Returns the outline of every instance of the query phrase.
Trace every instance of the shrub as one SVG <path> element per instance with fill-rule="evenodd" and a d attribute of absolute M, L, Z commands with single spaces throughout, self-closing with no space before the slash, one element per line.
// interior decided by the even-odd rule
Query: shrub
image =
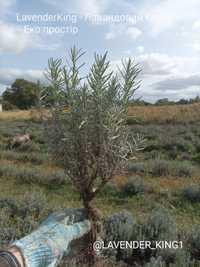
<path fill-rule="evenodd" d="M 126 120 L 127 125 L 134 125 L 135 124 L 142 123 L 142 119 L 140 118 L 134 117 L 132 116 L 128 116 Z"/>
<path fill-rule="evenodd" d="M 161 159 L 156 159 L 154 160 L 149 160 L 144 163 L 144 167 L 143 167 L 147 174 L 151 174 L 150 175 L 159 177 L 163 176 L 167 176 L 186 177 L 192 177 L 196 172 L 196 168 L 189 162 L 185 161 L 181 162 L 177 161 L 172 161 Z"/>
<path fill-rule="evenodd" d="M 51 186 L 60 185 L 64 184 L 66 181 L 66 176 L 63 171 L 55 171 L 49 174 L 45 173 L 43 173 L 39 170 L 32 168 L 22 168 L 15 173 L 15 177 L 19 182 L 24 183 L 36 183 L 38 184 Z"/>
<path fill-rule="evenodd" d="M 144 225 L 143 227 L 143 231 L 145 238 L 145 240 L 175 240 L 177 236 L 177 229 L 176 224 L 174 220 L 167 210 L 161 208 L 157 210 L 152 212 L 147 221 Z"/>
<path fill-rule="evenodd" d="M 190 186 L 186 188 L 184 188 L 182 193 L 184 198 L 192 202 L 200 202 L 200 186 L 194 185 L 195 186 Z"/>
<path fill-rule="evenodd" d="M 194 259 L 200 260 L 200 225 L 195 225 L 192 230 L 188 237 L 187 243 L 191 254 Z"/>
<path fill-rule="evenodd" d="M 196 170 L 194 166 L 192 166 L 189 162 L 185 161 L 186 162 L 178 162 L 178 165 L 175 161 L 174 166 L 174 176 L 183 177 L 191 177 L 195 174 Z"/>
<path fill-rule="evenodd" d="M 43 185 L 53 186 L 58 185 L 63 185 L 67 180 L 67 178 L 64 172 L 65 171 L 58 170 L 60 171 L 55 171 L 51 173 L 46 173 L 35 167 L 20 167 L 16 168 L 16 166 L 12 165 L 8 165 L 4 166 L 0 166 L 0 176 L 8 177 L 12 177 L 18 181 L 20 183 L 35 183 Z"/>
<path fill-rule="evenodd" d="M 99 193 L 103 196 L 105 196 L 105 195 L 110 197 L 111 196 L 117 196 L 119 195 L 119 191 L 117 185 L 112 182 L 108 182 L 110 183 L 106 184 L 102 191 L 102 192 Z"/>
<path fill-rule="evenodd" d="M 16 151 L 23 152 L 36 152 L 40 151 L 40 149 L 39 145 L 32 141 L 30 141 L 25 143 L 23 144 L 22 144 L 15 149 Z"/>
<path fill-rule="evenodd" d="M 152 212 L 144 223 L 135 227 L 133 233 L 132 240 L 147 240 L 152 242 L 165 240 L 166 241 L 178 240 L 177 236 L 177 229 L 176 224 L 174 220 L 171 216 L 168 211 L 164 209 L 158 208 L 157 210 Z M 160 256 L 162 260 L 167 262 L 171 262 L 175 259 L 175 255 L 174 250 L 167 249 L 163 251 L 163 250 L 159 249 L 153 250 L 149 248 L 148 248 L 144 250 L 138 248 L 138 251 L 133 251 L 133 256 L 137 258 L 140 258 L 141 261 L 149 261 L 151 257 L 156 257 Z"/>
<path fill-rule="evenodd" d="M 144 265 L 144 267 L 198 267 L 199 265 L 199 263 L 194 261 L 190 259 L 187 253 L 188 252 L 183 252 L 182 255 L 177 258 L 176 259 L 174 263 L 169 263 L 171 264 L 166 263 L 162 258 L 163 257 L 152 257 L 149 262 Z"/>
<path fill-rule="evenodd" d="M 113 241 L 130 240 L 132 234 L 133 228 L 136 222 L 131 213 L 125 210 L 118 213 L 112 215 L 106 219 L 104 221 L 104 225 L 105 239 L 108 241 Z"/>
<path fill-rule="evenodd" d="M 197 162 L 198 163 L 200 163 L 200 153 L 198 151 L 198 155 L 197 153 L 193 158 L 193 160 Z"/>
<path fill-rule="evenodd" d="M 168 176 L 170 173 L 170 162 L 166 160 L 157 159 L 153 161 L 149 161 L 148 163 L 148 167 L 146 168 L 150 169 L 147 171 L 149 172 L 154 176 Z"/>
<path fill-rule="evenodd" d="M 33 193 L 28 192 L 22 197 L 18 200 L 14 199 L 7 199 L 9 198 L 0 199 L 0 245 L 6 245 L 12 241 L 20 238 L 29 233 L 38 226 L 40 222 L 44 219 L 51 210 L 48 208 L 46 198 L 41 192 Z"/>
<path fill-rule="evenodd" d="M 145 189 L 145 187 L 143 179 L 140 177 L 129 177 L 127 182 L 123 185 L 121 189 L 121 193 L 125 196 L 131 196 L 139 194 L 144 193 Z"/>
<path fill-rule="evenodd" d="M 18 107 L 9 102 L 4 100 L 2 103 L 2 106 L 4 111 L 13 110 L 18 110 Z"/>
<path fill-rule="evenodd" d="M 131 240 L 133 229 L 136 223 L 136 222 L 133 217 L 132 214 L 126 211 L 121 211 L 121 212 L 114 214 L 105 220 L 104 221 L 104 241 L 106 245 L 110 241 L 118 241 L 127 240 L 127 241 Z M 103 250 L 104 255 L 108 255 L 118 260 L 122 260 L 130 257 L 132 253 L 132 250 L 109 249 L 104 251 Z"/>
<path fill-rule="evenodd" d="M 164 261 L 163 262 L 161 257 L 159 258 L 152 257 L 150 260 L 151 261 L 147 263 L 143 266 L 146 267 L 167 267 Z"/>
<path fill-rule="evenodd" d="M 146 167 L 145 162 L 135 162 L 133 163 L 131 162 L 129 163 L 127 168 L 128 172 L 133 173 L 145 173 L 146 171 Z"/>
<path fill-rule="evenodd" d="M 21 152 L 19 153 L 15 151 L 3 150 L 5 151 L 1 151 L 0 156 L 1 159 L 5 159 L 18 161 L 27 162 L 31 162 L 33 164 L 42 164 L 47 158 L 46 154 L 42 153 L 32 152 L 27 153 L 25 152 Z"/>

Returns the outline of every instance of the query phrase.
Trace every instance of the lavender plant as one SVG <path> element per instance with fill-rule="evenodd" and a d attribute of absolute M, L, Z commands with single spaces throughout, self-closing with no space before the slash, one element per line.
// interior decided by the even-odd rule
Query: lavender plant
<path fill-rule="evenodd" d="M 51 115 L 48 121 L 46 134 L 51 154 L 56 162 L 62 165 L 77 191 L 79 192 L 85 208 L 86 208 L 93 224 L 92 241 L 96 241 L 98 214 L 92 206 L 92 201 L 103 187 L 117 172 L 121 172 L 125 166 L 128 158 L 136 151 L 141 149 L 143 145 L 143 139 L 139 136 L 137 140 L 131 135 L 127 127 L 126 122 L 129 101 L 133 98 L 135 91 L 140 87 L 140 82 L 137 78 L 140 71 L 139 67 L 133 60 L 129 59 L 122 62 L 122 68 L 115 74 L 110 68 L 110 63 L 107 57 L 107 53 L 103 55 L 96 54 L 94 62 L 87 76 L 81 77 L 82 69 L 85 63 L 79 63 L 84 53 L 74 47 L 70 51 L 70 59 L 65 66 L 61 59 L 50 59 L 48 63 L 48 68 L 45 75 L 50 82 L 45 98 L 51 105 L 50 109 Z"/>

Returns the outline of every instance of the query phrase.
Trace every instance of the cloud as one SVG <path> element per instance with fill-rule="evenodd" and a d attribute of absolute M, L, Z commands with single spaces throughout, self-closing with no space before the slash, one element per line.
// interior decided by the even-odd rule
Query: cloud
<path fill-rule="evenodd" d="M 195 52 L 200 52 L 200 43 L 193 43 L 191 46 Z"/>
<path fill-rule="evenodd" d="M 145 76 L 160 76 L 175 75 L 191 73 L 197 72 L 195 70 L 200 68 L 200 63 L 197 57 L 193 57 L 173 56 L 169 56 L 168 54 L 158 53 L 151 53 L 147 54 L 142 54 L 136 57 L 136 61 L 141 65 L 142 70 L 142 74 Z"/>
<path fill-rule="evenodd" d="M 125 33 L 127 34 L 127 36 L 134 40 L 138 38 L 142 33 L 143 32 L 139 29 L 135 27 L 128 27 Z"/>
<path fill-rule="evenodd" d="M 14 69 L 10 68 L 8 69 L 0 69 L 0 84 L 6 86 L 4 85 L 8 86 L 12 84 L 17 78 L 22 78 L 27 79 L 27 80 L 36 82 L 38 80 L 45 81 L 44 74 L 43 76 L 43 71 L 38 69 L 28 69 L 30 70 Z"/>
<path fill-rule="evenodd" d="M 12 24 L 8 24 L 1 21 L 0 22 L 0 35 L 1 39 L 0 46 L 0 53 L 4 52 L 8 52 L 19 53 L 21 52 L 28 47 L 32 47 L 34 44 L 36 40 L 34 35 L 26 34 L 23 30 L 23 29 L 17 26 Z"/>
<path fill-rule="evenodd" d="M 142 69 L 142 74 L 145 75 L 168 75 L 173 73 L 176 71 L 177 65 L 174 59 L 165 54 L 153 53 L 149 53 L 151 54 L 143 54 L 137 57 L 137 61 L 138 61 Z"/>
<path fill-rule="evenodd" d="M 130 39 L 132 40 L 136 40 L 137 39 L 142 35 L 142 31 L 136 27 L 129 26 L 128 28 L 126 24 L 112 24 L 114 25 L 110 25 L 110 29 L 105 35 L 105 39 L 108 40 L 112 40 L 121 37 L 125 36 Z"/>
<path fill-rule="evenodd" d="M 142 81 L 141 86 L 137 93 L 137 97 L 141 97 L 147 101 L 154 102 L 158 99 L 163 98 L 168 98 L 173 100 L 177 100 L 181 98 L 191 98 L 197 96 L 200 86 L 200 73 L 195 73 L 197 69 L 200 69 L 200 63 L 197 57 L 192 57 L 170 56 L 166 54 L 156 53 L 151 53 L 149 54 L 141 54 L 135 57 L 135 62 L 139 63 L 139 65 L 142 70 L 140 77 Z M 115 66 L 120 66 L 121 62 L 120 60 L 115 60 L 117 61 L 113 61 L 111 66 L 114 71 L 118 68 Z"/>
<path fill-rule="evenodd" d="M 163 91 L 170 90 L 174 91 L 186 89 L 190 88 L 195 86 L 200 88 L 200 74 L 191 74 L 193 75 L 182 76 L 176 77 L 178 76 L 167 78 L 159 82 L 152 84 L 152 88 L 153 86 L 156 90 Z"/>
<path fill-rule="evenodd" d="M 66 11 L 69 13 L 86 14 L 99 14 L 105 11 L 109 5 L 111 1 L 107 0 L 100 0 L 102 1 L 94 0 L 89 0 L 85 1 L 79 0 L 75 0 L 71 1 L 65 0 L 58 2 L 54 0 L 43 0 L 47 3 L 58 8 L 59 9 Z"/>
<path fill-rule="evenodd" d="M 146 2 L 141 4 L 140 11 L 141 14 L 148 16 L 148 21 L 151 27 L 151 30 L 153 34 L 157 34 L 164 31 L 171 29 L 172 29 L 179 24 L 188 23 L 192 22 L 191 23 L 195 20 L 199 18 L 200 2 L 199 0 L 168 0 L 162 1 L 158 0 L 152 1 L 146 0 Z"/>
<path fill-rule="evenodd" d="M 9 13 L 9 9 L 16 3 L 16 0 L 1 0 L 0 3 L 0 14 L 3 15 L 5 15 L 8 11 Z"/>
<path fill-rule="evenodd" d="M 34 33 L 26 33 L 23 28 L 24 27 L 17 26 L 14 24 L 9 24 L 2 21 L 0 21 L 0 39 L 1 37 L 0 46 L 0 54 L 3 53 L 11 53 L 18 54 L 22 52 L 27 49 L 36 48 L 42 50 L 54 50 L 58 49 L 62 45 L 58 41 L 57 39 L 56 42 L 52 41 L 50 46 L 42 35 Z"/>
<path fill-rule="evenodd" d="M 138 46 L 136 49 L 138 53 L 142 53 L 140 54 L 144 53 L 145 49 L 144 46 Z"/>
<path fill-rule="evenodd" d="M 196 20 L 193 24 L 193 29 L 195 30 L 199 30 L 200 28 L 200 20 Z"/>
<path fill-rule="evenodd" d="M 81 0 L 75 0 L 71 1 L 67 0 L 58 1 L 52 0 L 41 0 L 44 2 L 63 12 L 81 14 L 81 15 L 96 14 L 106 14 L 104 13 L 111 14 L 123 14 L 128 12 L 129 13 L 135 9 L 135 5 L 134 4 L 127 0 L 117 0 L 119 1 L 111 0 L 89 0 L 85 1 Z"/>

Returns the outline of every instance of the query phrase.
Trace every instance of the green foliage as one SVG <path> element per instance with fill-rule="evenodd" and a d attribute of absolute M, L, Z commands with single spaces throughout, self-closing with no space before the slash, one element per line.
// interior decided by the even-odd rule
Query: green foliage
<path fill-rule="evenodd" d="M 101 196 L 102 194 L 102 197 L 108 196 L 109 198 L 114 197 L 119 197 L 120 192 L 116 184 L 111 181 L 109 182 L 105 185 L 103 189 L 100 193 Z"/>
<path fill-rule="evenodd" d="M 105 221 L 104 219 L 104 241 L 106 245 L 110 241 L 127 241 L 131 240 L 134 227 L 136 224 L 136 222 L 132 215 L 132 214 L 127 211 L 121 211 L 121 212 L 114 214 L 106 219 Z M 111 257 L 113 257 L 118 260 L 122 260 L 128 258 L 132 254 L 132 250 L 109 249 L 105 251 L 102 252 L 106 255 L 108 255 Z"/>
<path fill-rule="evenodd" d="M 178 233 L 175 221 L 168 211 L 162 208 L 158 208 L 150 214 L 146 221 L 134 228 L 132 239 L 140 241 L 141 240 L 151 241 L 151 245 L 155 241 L 169 241 L 178 240 Z M 144 262 L 148 262 L 151 257 L 156 257 L 155 261 L 159 261 L 159 258 L 164 264 L 168 264 L 174 262 L 177 252 L 176 250 L 172 249 L 161 249 L 157 248 L 156 250 L 152 250 L 148 248 L 144 250 L 140 249 L 138 251 L 134 251 L 133 257 L 139 258 Z"/>
<path fill-rule="evenodd" d="M 29 233 L 38 226 L 38 225 L 47 215 L 50 211 L 46 204 L 47 202 L 45 196 L 40 192 L 36 193 L 32 193 L 28 192 L 22 197 L 18 200 L 14 199 L 7 199 L 9 198 L 0 199 L 0 245 L 8 245 L 12 241 L 20 238 Z"/>
<path fill-rule="evenodd" d="M 3 96 L 3 100 L 9 102 L 10 104 L 15 106 L 20 109 L 28 109 L 36 105 L 38 100 L 37 95 L 38 97 L 38 91 L 40 90 L 38 84 L 22 79 L 17 79 L 11 86 L 11 88 L 7 88 L 5 92 L 4 90 Z"/>
<path fill-rule="evenodd" d="M 3 165 L 5 166 L 0 166 L 0 177 L 11 177 L 15 179 L 19 182 L 19 184 L 23 183 L 27 183 L 29 184 L 33 183 L 42 185 L 53 186 L 58 185 L 62 185 L 67 182 L 67 177 L 63 171 L 54 171 L 50 173 L 46 173 L 38 168 L 36 167 L 21 167 L 16 168 L 16 166 L 12 165 Z"/>
<path fill-rule="evenodd" d="M 183 189 L 182 193 L 184 198 L 192 202 L 197 203 L 195 202 L 200 202 L 200 186 L 196 185 L 194 185 Z"/>
<path fill-rule="evenodd" d="M 163 257 L 157 257 L 159 258 L 152 257 L 150 261 L 143 266 L 146 267 L 199 267 L 199 264 L 196 260 L 196 262 L 190 259 L 188 254 L 186 253 L 188 252 L 183 251 L 183 252 L 180 256 L 176 258 L 174 263 L 169 263 L 171 264 L 166 263 L 162 258 Z"/>
<path fill-rule="evenodd" d="M 164 176 L 164 177 L 168 176 L 181 177 L 191 177 L 195 174 L 197 170 L 190 162 L 186 161 L 181 162 L 179 161 L 173 161 L 157 158 L 158 159 L 154 159 L 143 162 L 134 163 L 130 163 L 128 166 L 128 171 L 132 173 L 144 173 L 147 175 L 158 177 Z"/>
<path fill-rule="evenodd" d="M 145 239 L 143 240 L 178 240 L 177 237 L 177 229 L 175 221 L 169 213 L 169 212 L 163 209 L 157 209 L 150 215 L 147 221 L 142 227 L 142 229 L 143 235 Z"/>
<path fill-rule="evenodd" d="M 137 177 L 130 176 L 132 177 L 129 177 L 127 182 L 122 186 L 121 191 L 122 194 L 127 197 L 128 196 L 132 197 L 131 196 L 144 193 L 146 188 L 145 187 L 143 179 L 140 177 L 135 176 Z"/>
<path fill-rule="evenodd" d="M 189 235 L 187 242 L 187 244 L 190 250 L 190 252 L 193 257 L 194 258 L 200 261 L 200 225 L 198 224 L 199 225 L 194 225 L 190 234 Z"/>
<path fill-rule="evenodd" d="M 149 161 L 147 167 L 147 171 L 153 175 L 154 176 L 158 176 L 158 177 L 162 176 L 166 176 L 170 175 L 171 172 L 172 174 L 172 164 L 174 163 L 166 160 L 158 159 L 154 159 L 156 160 Z"/>
<path fill-rule="evenodd" d="M 193 160 L 200 164 L 200 153 L 198 152 L 195 156 L 194 154 Z"/>
<path fill-rule="evenodd" d="M 33 152 L 20 152 L 20 153 L 16 151 L 5 150 L 1 150 L 0 155 L 0 159 L 4 159 L 16 161 L 24 162 L 31 162 L 33 164 L 40 164 L 44 163 L 47 159 L 47 155 L 43 153 Z"/>
<path fill-rule="evenodd" d="M 121 212 L 113 214 L 113 215 L 107 218 L 104 222 L 104 226 L 105 232 L 104 234 L 107 241 L 113 241 L 130 240 L 132 234 L 133 228 L 136 222 L 131 213 L 127 211 L 121 211 Z"/>
<path fill-rule="evenodd" d="M 145 162 L 129 162 L 128 167 L 127 165 L 127 170 L 131 173 L 146 173 L 146 166 Z"/>
<path fill-rule="evenodd" d="M 112 177 L 115 171 L 121 170 L 126 162 L 128 154 L 133 151 L 136 140 L 132 138 L 126 125 L 126 118 L 128 110 L 128 103 L 140 85 L 136 79 L 139 72 L 138 66 L 130 59 L 122 63 L 122 67 L 116 75 L 110 69 L 110 63 L 107 59 L 107 53 L 104 55 L 95 54 L 95 60 L 86 79 L 83 79 L 80 75 L 80 70 L 83 65 L 79 63 L 80 58 L 84 55 L 83 51 L 72 48 L 70 52 L 70 61 L 68 66 L 63 65 L 62 59 L 50 59 L 48 63 L 48 68 L 46 75 L 51 84 L 51 93 L 46 92 L 53 97 L 54 102 L 51 108 L 52 114 L 47 130 L 47 137 L 49 144 L 50 151 L 56 161 L 60 163 L 65 169 L 82 198 L 85 206 L 88 207 L 89 204 L 101 189 Z M 68 106 L 68 112 L 62 110 L 64 106 Z"/>
<path fill-rule="evenodd" d="M 20 144 L 20 145 L 15 148 L 16 151 L 21 152 L 39 152 L 40 150 L 40 148 L 38 144 L 33 141 L 28 141 L 28 142 Z"/>
<path fill-rule="evenodd" d="M 18 107 L 8 101 L 4 101 L 6 100 L 2 101 L 2 107 L 4 111 L 15 110 L 19 109 L 18 108 Z"/>

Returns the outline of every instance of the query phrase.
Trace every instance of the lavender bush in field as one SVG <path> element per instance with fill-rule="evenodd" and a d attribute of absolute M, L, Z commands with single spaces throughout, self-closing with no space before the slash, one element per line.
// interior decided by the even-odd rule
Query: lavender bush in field
<path fill-rule="evenodd" d="M 130 133 L 126 125 L 126 121 L 129 101 L 133 98 L 135 92 L 139 87 L 139 81 L 136 79 L 140 71 L 137 65 L 130 59 L 122 62 L 122 68 L 116 73 L 110 70 L 110 63 L 107 59 L 107 53 L 104 55 L 95 55 L 95 59 L 87 77 L 81 77 L 82 69 L 84 65 L 79 62 L 83 55 L 82 51 L 72 47 L 70 54 L 70 59 L 65 66 L 61 59 L 50 59 L 48 63 L 48 68 L 46 72 L 50 85 L 45 93 L 45 98 L 50 105 L 51 115 L 48 121 L 47 130 L 48 141 L 51 154 L 56 161 L 63 166 L 77 191 L 79 192 L 85 208 L 86 208 L 93 224 L 93 229 L 91 238 L 92 242 L 96 240 L 98 213 L 92 206 L 92 201 L 105 184 L 112 178 L 115 173 L 123 170 L 128 158 L 135 150 L 139 150 L 143 140 L 136 140 Z"/>

